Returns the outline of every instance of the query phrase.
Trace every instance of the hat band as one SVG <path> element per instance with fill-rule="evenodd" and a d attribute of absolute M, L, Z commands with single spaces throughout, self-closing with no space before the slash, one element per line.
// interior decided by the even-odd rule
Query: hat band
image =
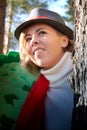
<path fill-rule="evenodd" d="M 43 18 L 46 19 L 51 19 L 46 16 L 38 16 L 34 18 L 31 19 Z"/>

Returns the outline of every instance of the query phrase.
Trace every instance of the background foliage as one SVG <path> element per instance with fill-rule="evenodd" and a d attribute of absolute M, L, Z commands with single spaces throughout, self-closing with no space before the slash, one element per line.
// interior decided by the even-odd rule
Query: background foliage
<path fill-rule="evenodd" d="M 15 38 L 14 35 L 14 31 L 16 27 L 19 24 L 24 21 L 26 17 L 28 17 L 30 10 L 35 7 L 41 7 L 48 8 L 49 6 L 52 2 L 56 2 L 60 0 L 49 0 L 51 1 L 46 0 L 40 1 L 42 0 L 19 0 L 21 1 L 15 0 L 7 0 L 6 12 L 5 27 L 5 39 L 4 43 L 5 49 L 5 53 L 6 53 L 11 50 L 16 50 L 18 51 L 19 46 L 18 42 Z M 73 25 L 73 16 L 74 12 L 72 7 L 71 4 L 71 0 L 65 0 L 67 1 L 67 5 L 65 5 L 66 15 L 67 16 L 63 16 L 65 20 L 66 21 L 71 24 L 72 27 Z M 8 30 L 7 31 L 9 20 L 10 22 L 9 33 Z M 10 11 L 11 10 L 9 15 L 9 7 L 10 9 L 11 7 Z M 10 20 L 8 19 L 11 14 Z M 5 42 L 8 41 L 8 43 Z"/>

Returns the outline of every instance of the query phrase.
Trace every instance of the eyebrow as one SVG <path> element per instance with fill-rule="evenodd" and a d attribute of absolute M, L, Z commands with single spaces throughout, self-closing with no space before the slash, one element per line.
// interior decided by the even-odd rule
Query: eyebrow
<path fill-rule="evenodd" d="M 46 28 L 39 28 L 35 31 L 37 33 L 41 30 Z M 30 34 L 27 33 L 25 36 L 26 37 L 30 35 Z"/>
<path fill-rule="evenodd" d="M 43 29 L 46 29 L 44 28 L 40 28 L 36 30 L 36 33 Z"/>

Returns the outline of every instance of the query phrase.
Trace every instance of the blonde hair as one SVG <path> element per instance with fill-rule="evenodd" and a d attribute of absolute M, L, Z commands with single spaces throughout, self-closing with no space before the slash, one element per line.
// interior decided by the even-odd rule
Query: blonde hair
<path fill-rule="evenodd" d="M 25 36 L 27 31 L 27 29 L 25 29 L 20 35 L 19 40 L 20 46 L 20 50 L 19 48 L 20 53 L 21 65 L 27 68 L 31 73 L 35 73 L 40 71 L 41 67 L 39 67 L 31 61 L 29 54 L 25 46 L 26 46 Z M 65 52 L 68 51 L 72 52 L 73 51 L 73 47 L 74 45 L 73 40 L 69 40 L 68 45 L 65 50 Z M 57 30 L 58 35 L 65 35 L 63 34 L 58 31 Z"/>
<path fill-rule="evenodd" d="M 25 33 L 24 32 L 20 34 L 19 42 L 20 44 L 19 50 L 20 54 L 21 64 L 23 66 L 33 74 L 34 73 L 35 73 L 39 72 L 41 68 L 39 67 L 31 61 L 29 54 L 26 48 L 25 47 L 26 43 L 25 42 Z"/>

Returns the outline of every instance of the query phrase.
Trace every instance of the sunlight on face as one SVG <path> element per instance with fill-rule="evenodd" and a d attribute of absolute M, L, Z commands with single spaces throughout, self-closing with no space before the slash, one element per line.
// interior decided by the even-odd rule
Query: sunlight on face
<path fill-rule="evenodd" d="M 35 24 L 31 26 L 26 30 L 25 38 L 26 44 L 26 48 L 29 54 L 31 60 L 37 65 L 45 69 L 48 69 L 56 65 L 62 57 L 64 54 L 64 49 L 67 45 L 68 43 L 67 36 L 64 35 L 60 33 L 50 26 L 45 24 Z"/>

